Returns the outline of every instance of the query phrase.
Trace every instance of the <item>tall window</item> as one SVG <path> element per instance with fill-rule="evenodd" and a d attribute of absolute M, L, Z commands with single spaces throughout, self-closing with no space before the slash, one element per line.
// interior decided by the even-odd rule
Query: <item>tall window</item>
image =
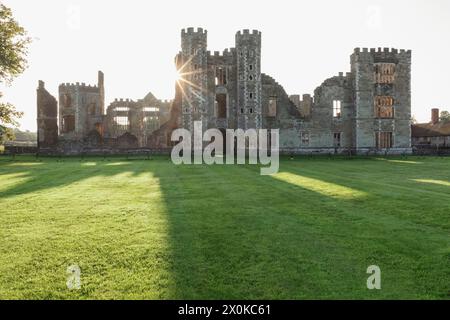
<path fill-rule="evenodd" d="M 276 117 L 277 111 L 277 97 L 274 96 L 269 98 L 268 112 L 268 116 L 271 117 Z"/>
<path fill-rule="evenodd" d="M 334 147 L 341 147 L 341 134 L 340 132 L 338 133 L 334 133 L 334 139 L 333 143 Z"/>
<path fill-rule="evenodd" d="M 303 145 L 308 146 L 310 141 L 310 136 L 309 132 L 302 132 L 300 133 L 301 137 L 301 141 Z"/>
<path fill-rule="evenodd" d="M 116 125 L 126 130 L 129 125 L 129 118 L 126 116 L 117 116 L 113 118 Z"/>
<path fill-rule="evenodd" d="M 341 116 L 341 101 L 339 100 L 333 100 L 333 117 L 336 118 L 340 118 Z"/>
<path fill-rule="evenodd" d="M 226 69 L 221 67 L 217 67 L 216 69 L 215 84 L 218 85 L 226 85 L 227 83 L 227 76 Z"/>
<path fill-rule="evenodd" d="M 227 98 L 226 94 L 217 94 L 216 97 L 216 107 L 217 117 L 220 118 L 227 118 Z"/>
<path fill-rule="evenodd" d="M 68 133 L 74 131 L 75 129 L 75 116 L 73 115 L 65 115 L 67 116 L 63 116 L 63 131 L 64 133 Z"/>
<path fill-rule="evenodd" d="M 374 79 L 375 83 L 380 84 L 391 84 L 394 82 L 395 72 L 395 63 L 375 63 L 374 66 Z"/>
<path fill-rule="evenodd" d="M 392 132 L 375 132 L 376 142 L 376 147 L 379 149 L 385 149 L 392 148 L 393 144 L 393 137 Z"/>
<path fill-rule="evenodd" d="M 88 110 L 89 108 L 89 114 L 91 115 L 95 115 L 96 113 L 96 105 L 97 104 L 94 103 L 90 104 Z"/>
<path fill-rule="evenodd" d="M 375 107 L 375 117 L 380 118 L 393 118 L 394 114 L 394 110 L 393 107 L 394 101 L 392 97 L 388 96 L 376 96 L 374 101 Z"/>
<path fill-rule="evenodd" d="M 143 120 L 144 128 L 149 131 L 153 131 L 159 128 L 159 118 L 156 116 L 145 116 Z"/>

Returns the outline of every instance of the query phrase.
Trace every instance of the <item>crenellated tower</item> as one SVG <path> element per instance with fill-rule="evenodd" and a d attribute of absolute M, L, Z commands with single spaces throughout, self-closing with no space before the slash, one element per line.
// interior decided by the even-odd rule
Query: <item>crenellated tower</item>
<path fill-rule="evenodd" d="M 100 70 L 98 73 L 98 84 L 93 86 L 82 83 L 64 83 L 59 85 L 59 118 L 60 138 L 63 140 L 75 140 L 82 141 L 90 132 L 95 131 L 102 136 L 104 130 L 103 125 L 104 103 L 104 75 Z"/>
<path fill-rule="evenodd" d="M 262 124 L 262 97 L 261 74 L 261 32 L 254 30 L 250 33 L 248 29 L 236 33 L 235 40 L 237 55 L 237 111 L 237 124 L 238 128 L 246 129 L 251 128 L 261 128 Z"/>
<path fill-rule="evenodd" d="M 351 65 L 353 78 L 355 113 L 355 125 L 353 141 L 354 145 L 357 149 L 375 148 L 379 150 L 402 149 L 409 153 L 411 145 L 411 50 L 399 50 L 392 48 L 361 48 L 356 48 L 351 57 Z"/>
<path fill-rule="evenodd" d="M 207 31 L 200 28 L 188 28 L 181 31 L 181 48 L 182 46 L 181 56 L 182 64 L 178 71 L 183 79 L 179 82 L 183 93 L 182 104 L 182 126 L 187 129 L 193 131 L 193 121 L 202 121 L 204 130 L 207 124 L 209 108 L 208 107 L 208 100 L 205 93 L 207 90 L 208 79 L 207 78 Z"/>

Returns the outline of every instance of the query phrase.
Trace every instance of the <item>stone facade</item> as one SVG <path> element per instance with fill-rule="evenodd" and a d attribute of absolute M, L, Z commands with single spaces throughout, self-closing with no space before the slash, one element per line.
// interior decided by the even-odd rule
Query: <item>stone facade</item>
<path fill-rule="evenodd" d="M 384 48 L 372 49 L 355 49 L 351 57 L 351 72 L 339 74 L 324 81 L 314 92 L 314 97 L 308 94 L 288 96 L 282 86 L 271 77 L 261 72 L 261 32 L 245 30 L 236 33 L 235 48 L 227 49 L 221 53 L 207 51 L 207 30 L 190 28 L 181 32 L 181 42 L 182 50 L 177 57 L 182 81 L 178 84 L 182 93 L 181 104 L 181 126 L 192 131 L 193 121 L 202 121 L 203 128 L 244 129 L 253 128 L 280 129 L 280 150 L 288 153 L 317 152 L 346 152 L 367 153 L 374 152 L 411 153 L 411 104 L 410 81 L 411 51 Z"/>
<path fill-rule="evenodd" d="M 37 142 L 38 148 L 45 148 L 55 146 L 58 140 L 58 113 L 57 102 L 55 98 L 51 95 L 48 92 L 45 88 L 45 85 L 43 81 L 39 81 L 37 92 L 37 124 L 38 128 L 37 135 Z"/>
<path fill-rule="evenodd" d="M 64 83 L 59 86 L 59 108 L 57 100 L 45 90 L 43 82 L 39 81 L 39 87 L 37 92 L 38 100 L 37 108 L 38 112 L 38 129 L 41 141 L 38 148 L 42 151 L 58 151 L 66 153 L 80 153 L 88 149 L 109 148 L 139 148 L 148 146 L 148 138 L 170 118 L 170 108 L 173 100 L 159 100 L 150 93 L 143 98 L 136 101 L 129 99 L 115 99 L 107 108 L 105 113 L 104 92 L 104 74 L 99 70 L 97 85 L 87 85 L 83 83 Z M 59 116 L 59 131 L 58 128 L 58 114 Z"/>
<path fill-rule="evenodd" d="M 104 97 L 103 74 L 99 73 L 98 85 L 93 87 L 82 85 L 60 85 L 60 128 L 59 141 L 87 141 L 94 145 L 120 145 L 134 147 L 169 148 L 172 144 L 170 137 L 173 130 L 182 127 L 193 131 L 193 121 L 201 121 L 204 130 L 209 128 L 228 129 L 280 129 L 280 152 L 291 153 L 411 153 L 411 50 L 356 48 L 350 58 L 350 71 L 327 79 L 314 90 L 314 94 L 288 95 L 276 80 L 262 72 L 261 61 L 261 32 L 246 30 L 237 32 L 235 36 L 235 47 L 219 52 L 207 51 L 207 31 L 201 28 L 188 28 L 181 31 L 181 50 L 174 59 L 181 78 L 176 82 L 175 99 L 171 101 L 160 101 L 150 94 L 138 101 L 126 100 L 115 100 L 104 113 Z"/>

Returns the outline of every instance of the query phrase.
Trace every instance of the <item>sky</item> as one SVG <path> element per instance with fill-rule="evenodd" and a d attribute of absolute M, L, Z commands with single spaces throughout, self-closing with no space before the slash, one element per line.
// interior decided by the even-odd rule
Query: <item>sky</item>
<path fill-rule="evenodd" d="M 202 27 L 208 30 L 208 50 L 219 51 L 234 46 L 234 34 L 241 29 L 259 29 L 262 33 L 262 72 L 274 77 L 289 94 L 312 93 L 325 79 L 350 70 L 350 56 L 355 47 L 389 47 L 412 50 L 412 114 L 420 122 L 429 122 L 432 107 L 450 111 L 450 0 L 310 0 L 306 1 L 292 0 L 228 0 L 224 1 L 206 0 L 166 0 L 162 1 L 126 0 L 1 0 L 4 4 L 11 8 L 16 19 L 28 32 L 33 41 L 29 49 L 28 69 L 8 87 L 0 85 L 0 91 L 4 92 L 3 100 L 12 103 L 25 114 L 21 122 L 21 129 L 36 130 L 36 90 L 39 80 L 43 80 L 48 91 L 57 98 L 58 83 L 73 82 L 96 84 L 98 69 L 105 73 L 106 106 L 115 98 L 141 99 L 150 91 L 160 99 L 170 99 L 174 97 L 176 75 L 173 59 L 181 46 L 180 30 L 187 27 Z"/>

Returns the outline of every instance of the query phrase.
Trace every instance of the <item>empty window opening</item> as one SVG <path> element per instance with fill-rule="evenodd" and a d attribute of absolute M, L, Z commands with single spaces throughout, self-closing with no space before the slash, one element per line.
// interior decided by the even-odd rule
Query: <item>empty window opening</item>
<path fill-rule="evenodd" d="M 75 116 L 73 115 L 66 115 L 68 116 L 63 116 L 63 132 L 66 133 L 73 132 L 75 129 Z"/>
<path fill-rule="evenodd" d="M 103 136 L 103 127 L 102 123 L 95 123 L 95 130 L 100 134 L 98 135 Z"/>
<path fill-rule="evenodd" d="M 269 99 L 268 112 L 268 116 L 271 117 L 276 117 L 277 111 L 277 97 L 270 97 Z"/>
<path fill-rule="evenodd" d="M 341 134 L 340 132 L 338 133 L 334 133 L 334 138 L 333 143 L 334 147 L 341 147 Z"/>
<path fill-rule="evenodd" d="M 249 80 L 252 81 L 253 79 L 253 75 L 249 75 Z"/>
<path fill-rule="evenodd" d="M 145 118 L 144 116 L 143 122 L 145 130 L 152 131 L 153 131 L 159 128 L 159 118 L 156 116 L 146 116 Z"/>
<path fill-rule="evenodd" d="M 253 70 L 253 65 L 251 63 L 249 66 L 249 70 Z"/>
<path fill-rule="evenodd" d="M 253 99 L 253 93 L 249 93 L 249 98 L 252 99 Z"/>
<path fill-rule="evenodd" d="M 379 149 L 385 149 L 392 148 L 393 144 L 393 137 L 392 132 L 377 132 L 375 133 L 376 139 L 376 147 Z"/>
<path fill-rule="evenodd" d="M 393 103 L 394 105 L 394 100 L 392 97 L 388 96 L 376 96 L 374 101 L 375 107 L 375 117 L 380 118 L 393 118 L 394 116 L 394 110 Z"/>
<path fill-rule="evenodd" d="M 341 101 L 339 100 L 333 100 L 333 117 L 336 118 L 340 118 L 341 116 Z"/>
<path fill-rule="evenodd" d="M 144 107 L 143 110 L 145 112 L 159 112 L 159 108 L 157 107 Z"/>
<path fill-rule="evenodd" d="M 251 115 L 253 113 L 253 109 L 251 108 L 249 110 Z"/>
<path fill-rule="evenodd" d="M 374 77 L 375 83 L 380 84 L 391 84 L 394 82 L 395 74 L 395 64 L 393 63 L 378 63 L 374 64 Z"/>
<path fill-rule="evenodd" d="M 129 125 L 129 118 L 126 116 L 117 116 L 113 118 L 116 125 L 120 127 L 127 128 Z"/>
<path fill-rule="evenodd" d="M 227 83 L 227 74 L 226 69 L 222 67 L 217 67 L 215 73 L 216 73 L 215 77 L 215 81 L 216 85 L 226 85 Z"/>
<path fill-rule="evenodd" d="M 92 117 L 93 116 L 96 114 L 96 105 L 97 104 L 93 103 L 89 105 L 89 113 Z"/>
<path fill-rule="evenodd" d="M 301 137 L 301 141 L 303 145 L 309 145 L 310 140 L 310 136 L 309 132 L 302 132 L 300 133 Z"/>
<path fill-rule="evenodd" d="M 72 105 L 72 100 L 70 95 L 68 94 L 63 94 L 62 99 L 63 106 L 66 108 L 70 108 Z"/>
<path fill-rule="evenodd" d="M 227 103 L 227 99 L 226 94 L 217 94 L 216 97 L 217 113 L 217 117 L 220 118 L 227 118 L 227 106 L 226 108 Z"/>
<path fill-rule="evenodd" d="M 127 112 L 129 111 L 129 107 L 122 106 L 120 107 L 116 107 L 115 106 L 114 111 L 119 112 Z"/>
<path fill-rule="evenodd" d="M 242 108 L 240 110 L 242 115 L 244 113 L 244 109 Z"/>

